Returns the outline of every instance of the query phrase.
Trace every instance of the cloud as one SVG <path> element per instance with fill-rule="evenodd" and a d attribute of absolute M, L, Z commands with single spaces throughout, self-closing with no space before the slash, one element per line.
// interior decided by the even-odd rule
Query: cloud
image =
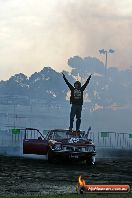
<path fill-rule="evenodd" d="M 72 56 L 77 55 L 85 57 L 88 56 L 95 56 L 103 60 L 104 57 L 98 54 L 98 50 L 101 48 L 112 48 L 116 50 L 116 53 L 109 57 L 109 65 L 121 67 L 127 67 L 132 65 L 131 56 L 131 48 L 130 43 L 132 43 L 132 30 L 131 28 L 132 24 L 131 20 L 132 16 L 132 4 L 129 0 L 124 1 L 112 0 L 69 0 L 65 1 L 59 0 L 0 0 L 0 25 L 1 29 L 0 34 L 0 57 L 1 55 L 0 64 L 1 69 L 0 79 L 6 79 L 14 73 L 23 72 L 27 75 L 39 70 L 45 66 L 51 66 L 60 71 L 64 69 L 68 69 L 67 60 Z"/>
<path fill-rule="evenodd" d="M 97 53 L 99 48 L 105 48 L 107 49 L 112 48 L 116 50 L 116 54 L 111 57 L 110 66 L 112 63 L 112 66 L 125 67 L 132 65 L 131 57 L 129 56 L 131 49 L 130 43 L 132 42 L 131 36 L 132 32 L 131 26 L 132 24 L 132 2 L 128 1 L 116 1 L 118 0 L 112 1 L 107 0 L 105 1 L 100 1 L 94 0 L 96 1 L 88 0 L 90 1 L 85 0 L 81 1 L 70 1 L 71 3 L 68 2 L 66 5 L 61 4 L 61 10 L 63 10 L 62 14 L 62 18 L 65 19 L 66 29 L 72 32 L 70 36 L 73 36 L 73 41 L 78 43 L 78 49 L 80 50 L 80 54 L 84 56 L 91 55 L 101 57 Z"/>

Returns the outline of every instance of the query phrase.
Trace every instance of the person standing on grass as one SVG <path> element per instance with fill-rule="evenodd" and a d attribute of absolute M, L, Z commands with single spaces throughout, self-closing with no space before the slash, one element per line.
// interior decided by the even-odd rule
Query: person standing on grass
<path fill-rule="evenodd" d="M 90 80 L 92 75 L 90 75 L 83 86 L 80 85 L 82 84 L 78 81 L 75 82 L 73 87 L 72 85 L 71 85 L 63 73 L 62 73 L 64 81 L 65 81 L 71 91 L 70 102 L 71 106 L 70 119 L 70 123 L 69 130 L 72 131 L 73 127 L 74 118 L 76 115 L 76 131 L 80 131 L 81 117 L 82 108 L 83 102 L 83 92 L 89 83 Z"/>

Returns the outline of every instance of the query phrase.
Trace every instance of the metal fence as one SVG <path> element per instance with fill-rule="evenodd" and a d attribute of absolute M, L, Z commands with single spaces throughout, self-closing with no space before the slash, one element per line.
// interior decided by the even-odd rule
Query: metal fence
<path fill-rule="evenodd" d="M 132 133 L 128 133 L 110 132 L 90 132 L 89 135 L 89 139 L 92 139 L 96 146 L 97 147 L 109 148 L 116 149 L 132 149 Z M 24 129 L 20 129 L 20 133 L 16 134 L 14 134 L 12 133 L 12 129 L 0 129 L 0 148 L 3 147 L 10 147 L 17 146 L 21 147 L 23 142 L 24 134 Z M 31 138 L 36 139 L 37 137 L 41 135 L 36 132 L 38 131 L 34 131 L 27 133 L 29 137 L 26 138 Z M 44 137 L 47 131 L 48 130 L 43 130 L 45 131 L 41 132 Z"/>
<path fill-rule="evenodd" d="M 112 132 L 91 132 L 90 131 L 89 138 L 93 140 L 93 141 L 96 145 L 96 147 L 100 147 L 116 149 L 122 149 L 120 148 L 127 149 L 132 149 L 132 133 L 128 133 Z"/>
<path fill-rule="evenodd" d="M 25 131 L 25 129 L 17 129 L 21 131 L 19 132 L 16 131 L 16 133 L 12 131 L 15 129 L 0 129 L 0 147 L 5 146 L 3 147 L 8 146 L 17 146 L 22 145 L 24 137 Z M 41 135 L 35 130 L 30 131 L 30 129 L 27 134 L 27 138 L 36 139 Z M 46 135 L 44 134 L 48 131 L 47 130 L 43 130 L 45 131 L 41 132 L 44 137 Z"/>

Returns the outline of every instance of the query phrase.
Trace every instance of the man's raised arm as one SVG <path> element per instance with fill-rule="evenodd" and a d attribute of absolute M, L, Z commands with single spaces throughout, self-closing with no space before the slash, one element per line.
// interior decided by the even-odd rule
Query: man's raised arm
<path fill-rule="evenodd" d="M 64 79 L 66 83 L 70 89 L 73 89 L 73 87 L 66 78 L 64 74 L 62 73 Z"/>
<path fill-rule="evenodd" d="M 88 85 L 92 75 L 92 73 L 88 78 L 85 83 L 81 88 L 82 91 L 84 91 L 87 86 Z"/>

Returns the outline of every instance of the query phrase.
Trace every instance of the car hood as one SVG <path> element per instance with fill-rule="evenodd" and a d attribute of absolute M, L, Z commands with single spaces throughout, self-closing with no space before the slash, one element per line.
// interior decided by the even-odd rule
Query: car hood
<path fill-rule="evenodd" d="M 49 140 L 52 141 L 53 144 L 58 143 L 62 144 L 63 145 L 68 145 L 66 144 L 71 145 L 75 145 L 73 146 L 77 145 L 81 145 L 92 144 L 92 142 L 87 140 L 85 140 L 81 138 L 68 138 L 70 139 L 56 140 L 58 139 L 54 140 Z"/>

